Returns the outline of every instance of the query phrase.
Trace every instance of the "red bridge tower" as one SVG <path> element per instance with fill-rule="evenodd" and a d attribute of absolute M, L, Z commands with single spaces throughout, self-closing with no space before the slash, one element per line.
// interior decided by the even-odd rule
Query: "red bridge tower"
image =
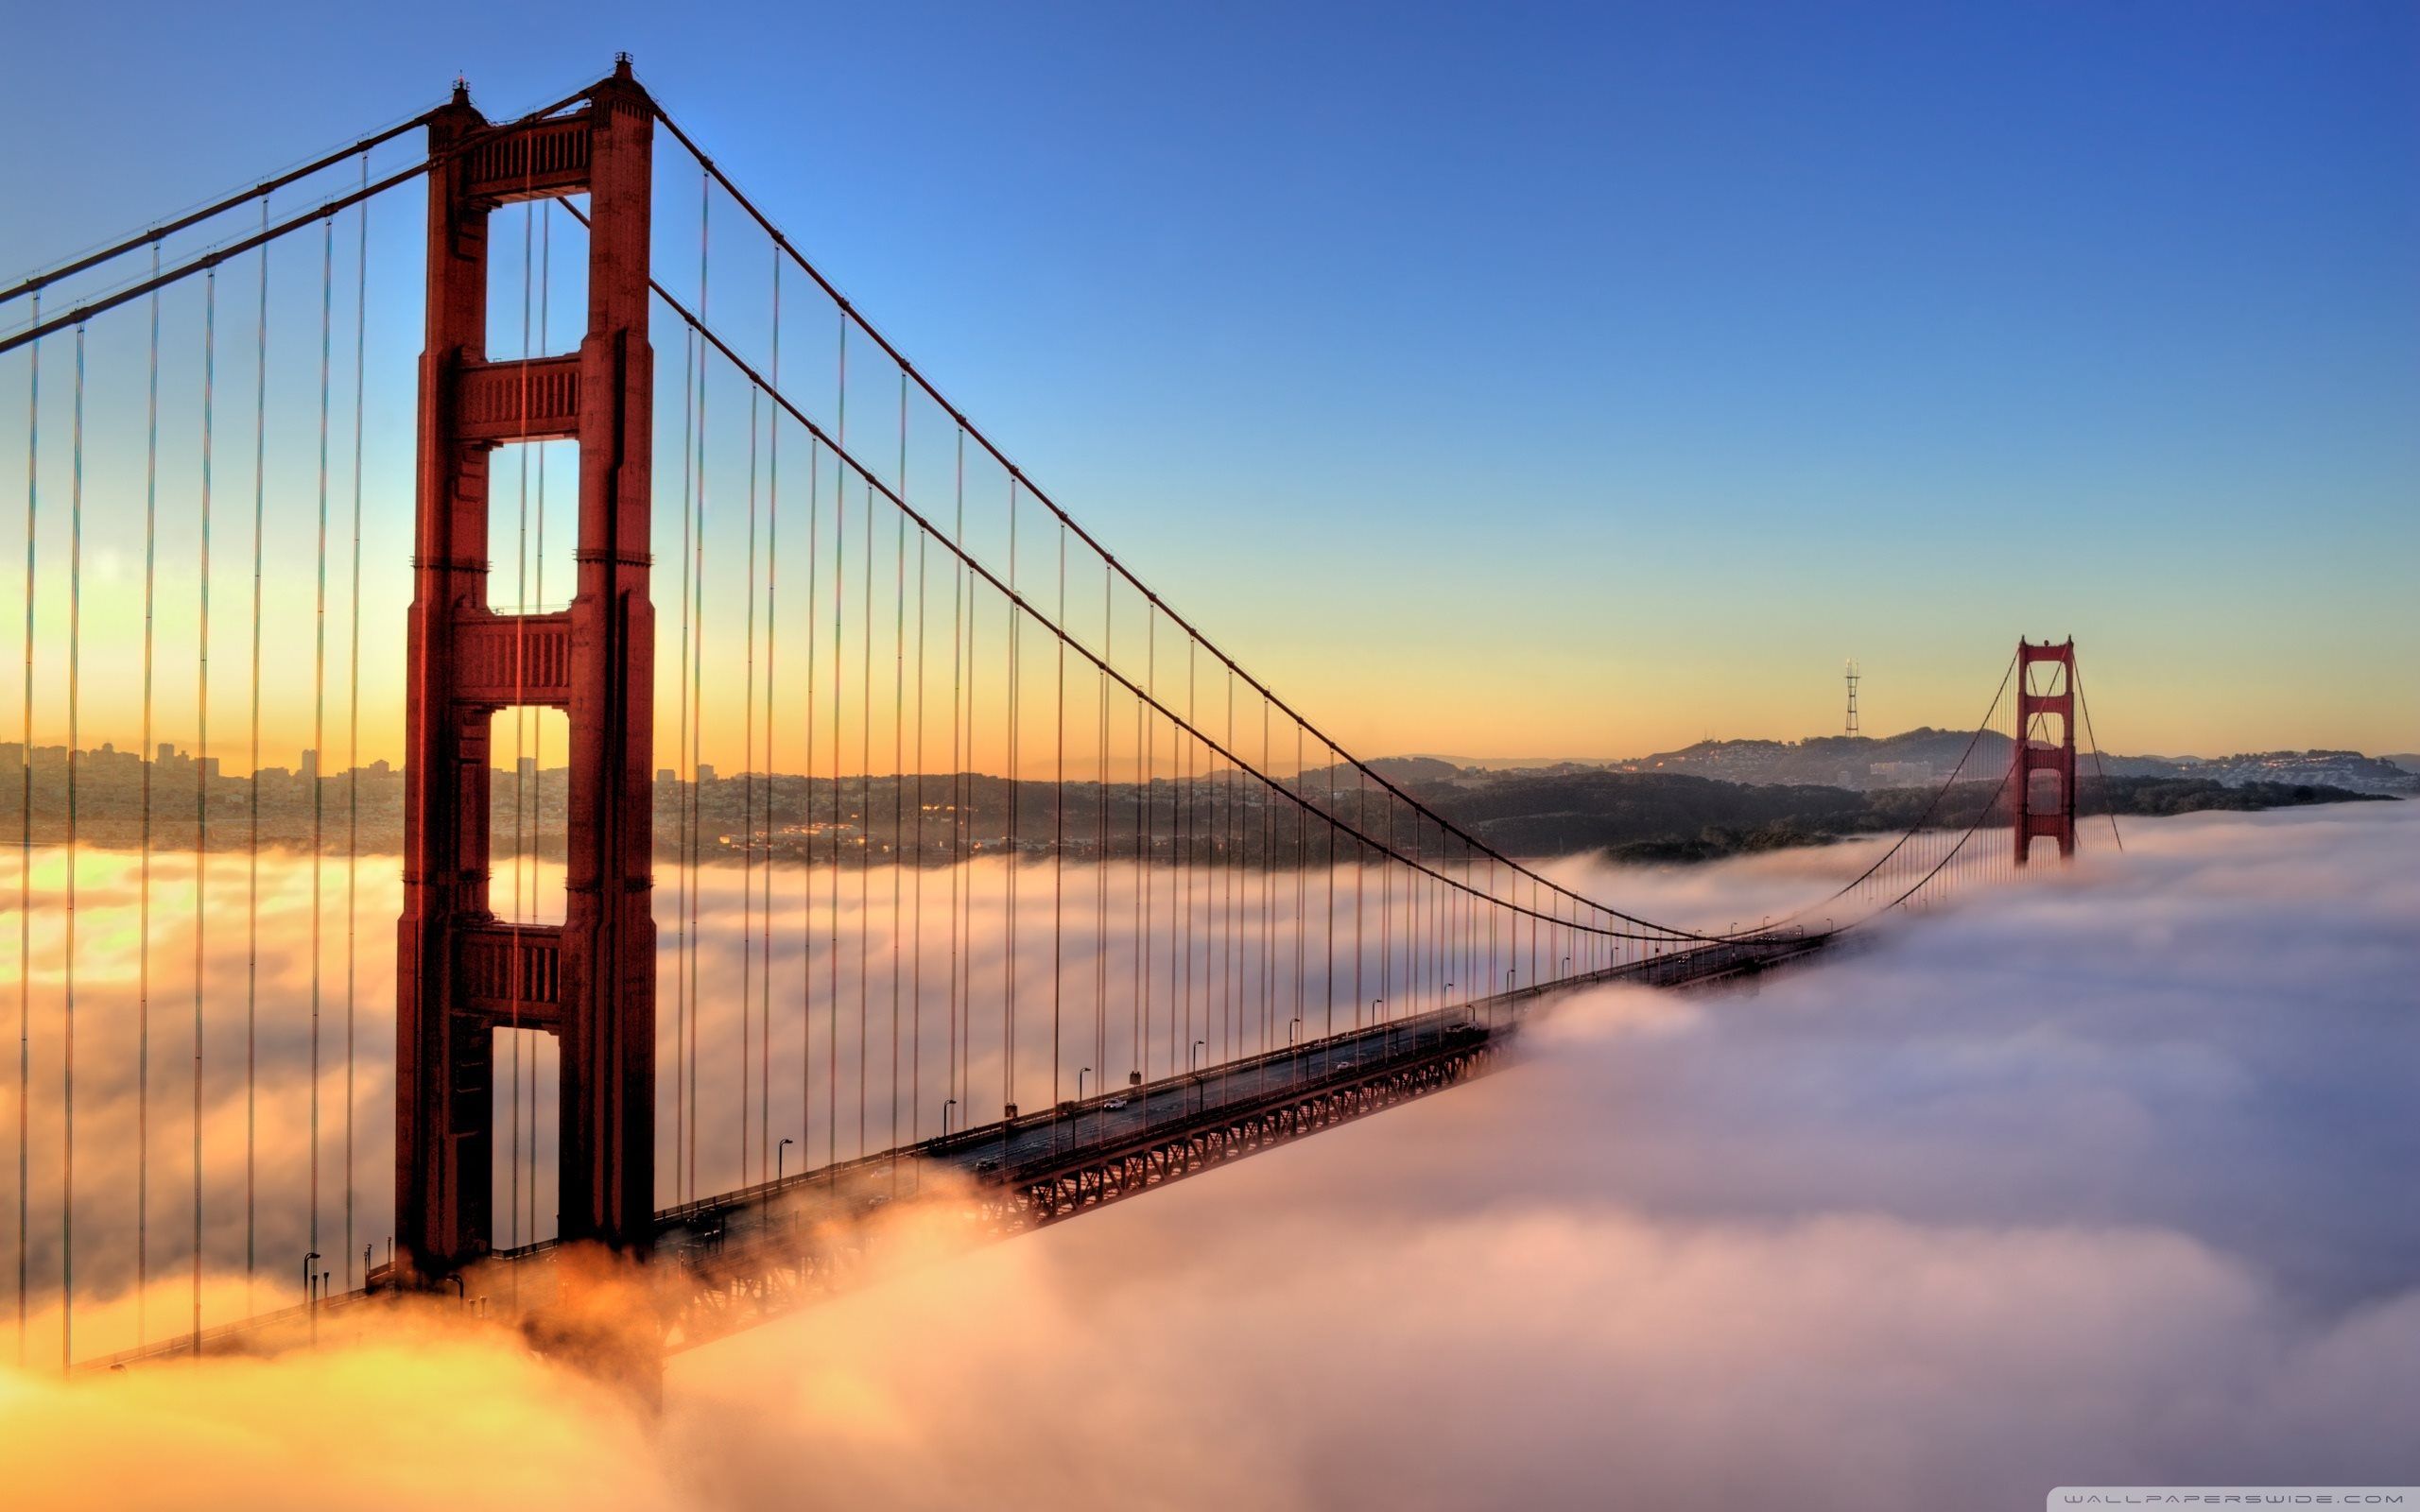
<path fill-rule="evenodd" d="M 461 90 L 431 119 L 426 332 L 420 371 L 415 586 L 408 625 L 404 901 L 398 949 L 397 1236 L 408 1266 L 438 1275 L 489 1251 L 492 1242 L 493 1040 L 506 1022 L 557 1034 L 561 1047 L 560 1235 L 631 1249 L 648 1244 L 653 1212 L 655 933 L 650 912 L 652 612 L 648 588 L 652 373 L 648 335 L 652 106 L 624 60 L 576 112 L 502 129 L 490 127 Z M 513 926 L 497 920 L 490 905 L 490 735 L 493 714 L 514 706 L 563 709 L 569 727 L 566 895 L 561 927 Z M 591 198 L 587 331 L 576 352 L 497 362 L 486 355 L 489 215 L 504 203 L 584 192 Z M 498 446 L 562 439 L 579 446 L 575 600 L 565 612 L 502 614 L 489 605 L 490 462 Z"/>
<path fill-rule="evenodd" d="M 2031 644 L 2021 638 L 2017 654 L 2018 717 L 2011 782 L 2014 861 L 2026 865 L 2034 838 L 2054 837 L 2063 861 L 2074 854 L 2076 827 L 2075 649 L 2072 638 L 2061 644 Z M 2038 687 L 2033 668 L 2049 667 Z"/>

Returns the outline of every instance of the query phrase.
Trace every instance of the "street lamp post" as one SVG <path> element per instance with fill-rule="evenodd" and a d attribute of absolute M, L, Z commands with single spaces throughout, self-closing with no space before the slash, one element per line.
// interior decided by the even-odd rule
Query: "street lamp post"
<path fill-rule="evenodd" d="M 941 1137 L 944 1142 L 948 1138 L 950 1115 L 957 1102 L 957 1098 L 953 1097 L 945 1100 L 942 1109 Z"/>
<path fill-rule="evenodd" d="M 1206 1088 L 1199 1072 L 1198 1065 L 1200 1053 L 1206 1045 L 1206 1040 L 1195 1040 L 1188 1055 L 1188 1070 L 1198 1090 L 1198 1111 L 1206 1112 Z"/>
<path fill-rule="evenodd" d="M 795 1143 L 793 1139 L 785 1137 L 778 1143 L 776 1156 L 776 1186 L 782 1181 L 785 1172 L 785 1160 L 786 1148 Z"/>
<path fill-rule="evenodd" d="M 317 1313 L 314 1289 L 313 1263 L 322 1257 L 315 1250 L 307 1253 L 302 1262 L 302 1268 L 305 1293 L 305 1306 L 310 1324 L 310 1336 L 312 1344 L 316 1347 L 317 1328 Z"/>

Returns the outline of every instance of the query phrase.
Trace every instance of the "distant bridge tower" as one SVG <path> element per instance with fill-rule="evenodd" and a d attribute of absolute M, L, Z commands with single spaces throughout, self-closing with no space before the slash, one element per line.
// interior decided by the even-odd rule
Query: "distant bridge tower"
<path fill-rule="evenodd" d="M 648 590 L 652 374 L 648 336 L 652 104 L 622 61 L 579 111 L 496 134 L 461 90 L 430 121 L 426 334 L 420 375 L 414 597 L 408 620 L 404 901 L 398 946 L 397 1236 L 411 1266 L 440 1275 L 492 1246 L 493 1042 L 500 1023 L 554 1032 L 561 1041 L 560 1235 L 629 1248 L 646 1245 L 653 1213 L 654 928 L 650 914 L 652 611 Z M 497 920 L 490 904 L 490 726 L 498 710 L 531 706 L 564 710 L 569 723 L 566 893 L 561 927 L 516 926 Z M 501 361 L 487 359 L 488 217 L 501 204 L 584 191 L 591 200 L 587 331 L 576 352 Z M 563 439 L 579 445 L 575 600 L 563 613 L 498 613 L 489 602 L 490 460 L 497 447 Z"/>
<path fill-rule="evenodd" d="M 1847 696 L 1845 725 L 1845 736 L 1856 739 L 1859 733 L 1858 700 L 1858 690 L 1859 676 L 1858 663 L 1853 659 L 1845 663 L 1845 678 Z"/>
<path fill-rule="evenodd" d="M 2073 857 L 2076 833 L 2075 646 L 2071 637 L 2064 643 L 2036 645 L 2020 639 L 2017 655 L 2018 717 L 2011 781 L 2014 861 L 2026 865 L 2034 838 L 2054 837 L 2062 860 Z M 2037 686 L 2034 670 L 2037 666 L 2050 669 Z"/>

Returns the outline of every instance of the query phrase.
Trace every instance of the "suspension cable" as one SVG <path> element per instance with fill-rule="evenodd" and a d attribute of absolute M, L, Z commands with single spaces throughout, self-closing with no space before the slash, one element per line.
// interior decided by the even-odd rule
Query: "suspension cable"
<path fill-rule="evenodd" d="M 347 195 L 335 197 L 275 226 L 268 224 L 268 198 L 263 196 L 264 222 L 261 232 L 195 255 L 160 275 L 94 298 L 47 321 L 38 320 L 0 339 L 0 355 L 39 339 L 43 335 L 89 321 L 94 317 L 213 267 L 401 185 L 499 138 L 516 132 L 588 97 L 589 90 L 585 89 L 510 122 L 494 124 L 422 161 Z"/>
<path fill-rule="evenodd" d="M 1869 864 L 1863 871 L 1824 897 L 1812 901 L 1781 919 L 1785 926 L 1858 887 L 1888 865 L 1922 832 L 1955 784 L 2002 704 L 2011 678 L 2014 675 L 2016 661 L 2014 653 L 1982 721 L 1976 726 L 1949 777 L 1941 784 L 1915 821 L 1894 840 L 1893 844 Z"/>
<path fill-rule="evenodd" d="M 938 539 L 941 535 L 928 519 L 897 497 L 786 395 L 770 387 L 762 372 L 739 354 L 660 282 L 650 281 L 655 294 L 700 337 L 703 346 L 721 355 L 744 377 L 834 451 L 837 464 L 844 472 L 853 472 L 865 482 L 870 503 L 875 494 L 901 510 L 921 528 Z M 1070 649 L 1100 668 L 1131 692 L 1139 695 L 1143 691 L 1122 673 L 1105 663 L 1098 654 L 1066 635 L 1026 596 L 954 542 L 951 548 L 973 575 L 980 577 L 1002 594 L 1015 612 L 1012 627 L 1024 618 L 1031 618 L 1057 638 L 1065 639 Z M 1534 878 L 1530 872 L 1479 842 L 1368 771 L 1329 742 L 1340 764 L 1353 764 L 1361 776 L 1476 849 L 1562 897 L 1579 898 L 1559 885 Z M 1660 924 L 1581 897 L 1578 901 L 1614 919 L 1647 929 L 1651 933 L 1642 935 L 1604 925 L 1589 926 L 1589 933 L 1610 936 L 1720 942 L 1727 936 Z M 1192 721 L 1154 703 L 1159 712 L 1202 744 L 1205 752 L 1232 763 L 1241 773 L 1283 793 L 1284 786 L 1201 730 Z M 1528 918 L 1546 918 L 1537 908 L 1491 895 L 1485 901 Z M 1384 849 L 1367 833 L 1355 829 L 1353 837 L 1374 850 Z M 561 200 L 576 218 L 585 219 L 577 207 Z M 1249 681 L 1249 677 L 1221 660 L 1221 665 Z M 1456 880 L 1440 878 L 1460 888 L 1464 885 Z M 1290 801 L 1303 802 L 1299 797 L 1287 793 Z M 1287 706 L 1265 694 L 1283 711 Z M 1023 488 L 1011 479 L 1011 488 Z M 1316 728 L 1305 725 L 1316 735 Z"/>
<path fill-rule="evenodd" d="M 153 226 L 83 256 L 29 276 L 0 292 L 0 305 L 29 294 L 37 295 L 49 284 L 90 269 L 148 245 L 155 250 L 153 276 L 158 274 L 158 245 L 166 237 L 303 180 L 358 154 L 365 158 L 370 150 L 429 123 L 435 112 L 426 112 L 365 137 L 350 145 L 187 213 Z"/>
<path fill-rule="evenodd" d="M 2089 706 L 2081 682 L 2080 672 L 2071 662 L 2069 667 L 2069 675 L 2074 683 L 2078 702 L 2085 724 L 2087 738 L 2091 744 L 2097 780 L 2100 787 L 2105 813 L 2117 849 L 2122 852 L 2124 849 L 2102 760 L 2102 752 L 2092 726 Z"/>
<path fill-rule="evenodd" d="M 1280 710 L 1325 742 L 1322 732 L 1214 644 L 1144 583 L 1042 490 L 879 332 L 857 310 L 737 186 L 658 103 L 655 116 L 785 254 L 816 283 L 841 311 L 843 332 L 853 323 L 873 340 L 888 357 L 989 453 L 1015 483 L 1074 532 L 1077 538 L 1169 617 L 1170 621 Z M 1361 770 L 1384 791 L 1472 845 L 1495 855 L 1504 865 L 1564 896 L 1594 903 L 1540 876 L 1516 860 L 1500 854 L 1417 800 L 1369 765 L 1327 741 L 1342 760 Z M 1652 922 L 1598 904 L 1613 916 L 1645 926 Z M 1673 929 L 1670 933 L 1683 937 L 1713 938 Z M 740 360 L 726 348 L 726 355 L 736 363 Z"/>

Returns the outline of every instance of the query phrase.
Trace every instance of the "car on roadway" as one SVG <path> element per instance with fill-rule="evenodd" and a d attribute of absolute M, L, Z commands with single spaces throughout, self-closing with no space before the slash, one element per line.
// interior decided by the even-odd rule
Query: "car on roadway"
<path fill-rule="evenodd" d="M 1129 1105 L 1129 1099 L 1121 1096 L 1108 1099 L 1100 1105 L 1104 1109 L 1113 1111 L 1126 1108 Z"/>

